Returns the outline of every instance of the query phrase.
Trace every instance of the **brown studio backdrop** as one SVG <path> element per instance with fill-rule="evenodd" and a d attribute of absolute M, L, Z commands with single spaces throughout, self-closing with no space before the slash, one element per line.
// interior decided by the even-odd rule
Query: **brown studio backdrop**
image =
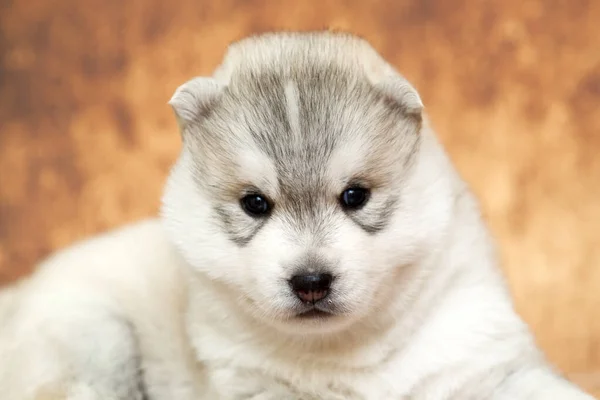
<path fill-rule="evenodd" d="M 181 146 L 173 115 L 166 103 L 177 86 L 192 76 L 210 73 L 222 57 L 227 43 L 250 33 L 276 29 L 344 28 L 361 34 L 415 84 L 424 99 L 427 111 L 457 166 L 481 200 L 485 216 L 497 238 L 504 267 L 520 313 L 532 327 L 542 347 L 563 371 L 574 374 L 600 371 L 600 157 L 595 156 L 600 148 L 600 65 L 600 1 L 502 0 L 479 2 L 462 0 L 352 1 L 215 1 L 181 0 L 174 6 L 159 0 L 102 1 L 48 0 L 0 1 L 0 285 L 30 272 L 37 260 L 55 250 L 91 234 L 151 215 L 157 210 L 164 179 Z"/>

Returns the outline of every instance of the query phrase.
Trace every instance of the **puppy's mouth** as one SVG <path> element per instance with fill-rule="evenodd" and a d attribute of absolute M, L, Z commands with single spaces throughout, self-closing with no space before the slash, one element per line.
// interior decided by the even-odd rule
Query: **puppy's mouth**
<path fill-rule="evenodd" d="M 297 317 L 295 318 L 302 319 L 322 319 L 332 317 L 333 315 L 332 313 L 315 308 L 314 308 L 309 309 L 309 310 L 301 312 L 295 316 Z"/>
<path fill-rule="evenodd" d="M 311 304 L 306 303 L 296 309 L 295 319 L 304 320 L 321 320 L 334 317 L 338 314 L 336 306 L 334 302 L 330 301 L 324 301 Z"/>

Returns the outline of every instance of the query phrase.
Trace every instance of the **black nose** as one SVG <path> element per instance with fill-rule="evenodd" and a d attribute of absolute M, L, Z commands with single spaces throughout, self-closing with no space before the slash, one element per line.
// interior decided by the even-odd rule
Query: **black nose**
<path fill-rule="evenodd" d="M 291 287 L 297 296 L 304 302 L 309 302 L 314 303 L 323 299 L 328 295 L 331 283 L 333 279 L 332 275 L 328 274 L 307 274 L 305 275 L 299 275 L 293 276 L 290 280 Z"/>

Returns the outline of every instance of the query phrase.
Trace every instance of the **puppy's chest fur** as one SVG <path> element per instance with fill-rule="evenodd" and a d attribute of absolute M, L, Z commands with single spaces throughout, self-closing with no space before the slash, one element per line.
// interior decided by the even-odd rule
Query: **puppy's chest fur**
<path fill-rule="evenodd" d="M 399 393 L 395 393 L 391 384 L 384 378 L 387 374 L 383 371 L 363 371 L 351 372 L 314 365 L 308 362 L 299 362 L 293 365 L 274 362 L 266 359 L 249 359 L 253 355 L 240 355 L 238 359 L 222 359 L 204 360 L 211 387 L 211 392 L 207 399 L 240 400 L 244 399 L 277 400 L 281 399 L 300 400 L 339 400 L 386 399 L 403 398 Z"/>
<path fill-rule="evenodd" d="M 308 380 L 301 376 L 283 377 L 278 374 L 273 374 L 262 369 L 228 368 L 217 368 L 210 369 L 210 381 L 214 388 L 214 393 L 218 394 L 218 398 L 226 400 L 257 399 L 269 400 L 284 399 L 302 400 L 337 399 L 363 399 L 372 398 L 361 392 L 349 376 L 337 376 L 333 379 L 329 376 L 325 379 Z M 379 388 L 377 392 L 382 392 Z"/>
<path fill-rule="evenodd" d="M 380 354 L 357 354 L 344 359 L 329 358 L 316 352 L 308 355 L 283 345 L 268 347 L 269 339 L 262 343 L 254 342 L 252 337 L 239 333 L 231 337 L 209 325 L 205 325 L 194 332 L 193 346 L 198 360 L 206 368 L 207 380 L 210 388 L 203 398 L 210 399 L 237 400 L 247 399 L 264 400 L 288 399 L 293 400 L 328 400 L 397 399 L 404 398 L 398 390 L 394 372 L 398 369 L 396 352 L 389 348 Z"/>

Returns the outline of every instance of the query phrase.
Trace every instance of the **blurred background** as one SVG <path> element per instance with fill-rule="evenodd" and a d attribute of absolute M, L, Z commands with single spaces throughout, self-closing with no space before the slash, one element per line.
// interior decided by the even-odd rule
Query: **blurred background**
<path fill-rule="evenodd" d="M 544 351 L 561 370 L 600 395 L 600 156 L 600 0 L 491 0 L 305 1 L 180 0 L 172 3 L 158 0 L 27 0 L 0 0 L 0 286 L 29 273 L 43 256 L 76 240 L 156 213 L 164 179 L 180 148 L 180 139 L 172 113 L 166 103 L 177 86 L 195 75 L 209 74 L 219 62 L 229 42 L 252 33 L 278 29 L 344 28 L 364 36 L 419 89 L 434 125 L 455 163 L 481 200 L 485 217 L 498 241 L 503 263 L 519 312 L 530 325 Z"/>

